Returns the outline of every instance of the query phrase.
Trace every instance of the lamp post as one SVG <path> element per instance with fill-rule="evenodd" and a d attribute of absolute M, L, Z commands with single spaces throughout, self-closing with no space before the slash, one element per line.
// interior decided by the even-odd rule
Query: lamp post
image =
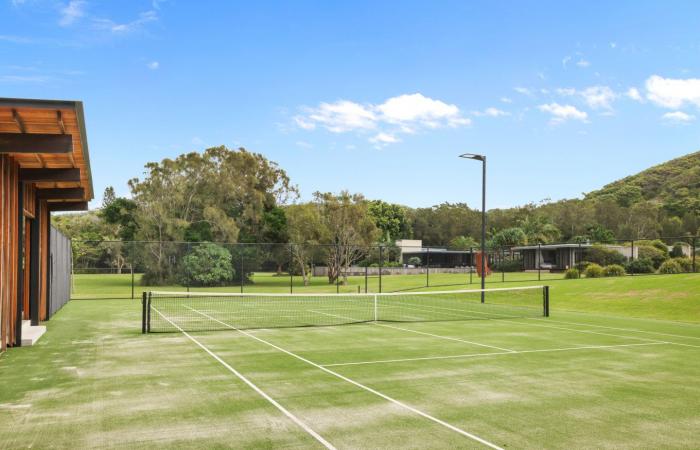
<path fill-rule="evenodd" d="M 481 236 L 481 260 L 480 264 L 481 274 L 481 303 L 484 303 L 485 299 L 485 295 L 484 288 L 485 290 L 486 248 L 486 156 L 477 154 L 466 153 L 458 156 L 461 158 L 477 160 L 482 162 L 482 213 Z"/>

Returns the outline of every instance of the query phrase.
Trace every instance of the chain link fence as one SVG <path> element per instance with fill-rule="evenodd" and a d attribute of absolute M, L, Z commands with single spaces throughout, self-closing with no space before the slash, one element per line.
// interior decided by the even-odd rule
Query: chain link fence
<path fill-rule="evenodd" d="M 73 260 L 71 287 L 72 298 L 137 298 L 143 290 L 302 293 L 306 292 L 371 293 L 406 291 L 454 286 L 479 287 L 479 248 L 458 249 L 445 246 L 398 247 L 391 245 L 382 246 L 298 244 L 112 241 L 74 241 L 72 242 Z M 487 283 L 528 282 L 611 276 L 637 276 L 651 274 L 670 274 L 698 272 L 697 254 L 700 238 L 695 235 L 644 240 L 621 240 L 604 243 L 582 242 L 555 243 L 487 248 Z"/>

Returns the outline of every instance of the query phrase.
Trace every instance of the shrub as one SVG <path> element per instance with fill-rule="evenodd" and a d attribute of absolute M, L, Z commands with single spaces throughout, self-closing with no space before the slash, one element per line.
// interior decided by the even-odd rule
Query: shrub
<path fill-rule="evenodd" d="M 578 269 L 574 268 L 569 268 L 571 269 L 567 269 L 564 275 L 565 280 L 566 279 L 579 279 L 580 277 L 580 273 Z"/>
<path fill-rule="evenodd" d="M 638 241 L 638 245 L 641 247 L 642 246 L 648 246 L 653 247 L 659 250 L 664 253 L 668 254 L 668 246 L 662 241 L 658 239 L 654 240 L 644 240 Z"/>
<path fill-rule="evenodd" d="M 661 264 L 669 258 L 667 251 L 663 251 L 658 248 L 654 246 L 648 245 L 642 245 L 638 247 L 638 255 L 639 259 L 646 259 L 650 260 L 655 268 L 659 268 Z"/>
<path fill-rule="evenodd" d="M 591 262 L 604 266 L 615 264 L 619 265 L 625 263 L 625 258 L 623 254 L 616 250 L 600 245 L 595 245 L 586 250 L 586 259 Z"/>
<path fill-rule="evenodd" d="M 641 258 L 628 262 L 625 266 L 627 273 L 637 274 L 654 273 L 655 269 L 651 259 Z"/>
<path fill-rule="evenodd" d="M 523 269 L 521 260 L 504 260 L 498 262 L 494 264 L 492 268 L 494 272 L 518 272 Z"/>
<path fill-rule="evenodd" d="M 677 274 L 683 272 L 681 265 L 675 260 L 671 259 L 663 262 L 659 268 L 658 272 L 661 274 Z"/>
<path fill-rule="evenodd" d="M 180 278 L 182 285 L 207 287 L 210 286 L 220 286 L 234 279 L 235 274 L 233 269 L 231 253 L 225 248 L 215 244 L 209 243 L 204 243 L 199 245 L 183 258 L 182 274 Z"/>
<path fill-rule="evenodd" d="M 410 265 L 417 267 L 421 266 L 422 262 L 420 257 L 415 256 L 408 259 L 407 264 Z"/>
<path fill-rule="evenodd" d="M 673 258 L 677 258 L 684 257 L 685 255 L 683 251 L 684 248 L 686 244 L 682 242 L 678 242 L 673 245 L 671 252 L 670 250 L 670 256 Z"/>
<path fill-rule="evenodd" d="M 604 267 L 603 271 L 603 275 L 606 277 L 612 277 L 623 276 L 626 274 L 625 269 L 622 265 L 616 264 L 612 264 L 605 267 Z"/>
<path fill-rule="evenodd" d="M 586 278 L 598 278 L 603 276 L 603 268 L 599 265 L 594 263 L 590 263 L 586 269 L 585 268 L 584 274 Z"/>
<path fill-rule="evenodd" d="M 677 257 L 672 259 L 672 260 L 677 262 L 680 266 L 683 272 L 692 272 L 692 260 L 688 257 Z"/>

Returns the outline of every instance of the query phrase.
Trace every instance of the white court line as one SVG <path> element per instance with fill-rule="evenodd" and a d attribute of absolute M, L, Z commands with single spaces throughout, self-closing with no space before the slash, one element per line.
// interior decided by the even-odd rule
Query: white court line
<path fill-rule="evenodd" d="M 689 347 L 700 348 L 699 345 L 686 344 L 682 343 L 668 341 L 664 341 L 652 339 L 633 336 L 628 336 L 601 332 L 589 330 L 584 330 L 564 327 L 552 326 L 548 325 L 536 324 L 529 322 L 515 322 L 519 323 L 542 327 L 546 328 L 557 329 L 576 332 L 582 333 L 593 334 L 629 339 L 668 344 Z M 528 320 L 536 320 L 545 321 L 549 319 L 525 319 Z"/>
<path fill-rule="evenodd" d="M 504 351 L 507 352 L 515 352 L 515 350 L 508 349 L 495 346 L 489 345 L 452 337 L 433 334 L 410 329 L 375 322 L 371 322 L 375 325 L 378 326 L 386 327 L 418 334 L 425 335 L 441 339 L 466 343 L 478 346 L 486 347 Z M 349 317 L 326 313 L 318 311 L 312 310 L 308 310 L 315 313 L 320 314 L 341 318 L 350 319 Z"/>
<path fill-rule="evenodd" d="M 451 359 L 472 358 L 484 356 L 506 355 L 517 354 L 555 352 L 582 350 L 591 349 L 606 349 L 622 347 L 650 346 L 655 345 L 667 345 L 664 343 L 660 343 L 651 342 L 647 343 L 624 344 L 614 345 L 609 345 L 587 346 L 547 349 L 517 351 L 499 352 L 480 353 L 456 355 L 410 358 L 386 360 L 380 360 L 325 364 L 322 366 L 329 367 L 363 365 L 404 362 L 438 360 Z"/>
<path fill-rule="evenodd" d="M 380 397 L 394 404 L 436 423 L 470 439 L 496 450 L 505 450 L 502 448 L 484 439 L 415 408 L 367 386 L 342 375 L 332 370 L 322 366 L 294 353 L 276 345 L 257 336 L 223 322 L 213 317 L 186 306 L 193 311 L 199 313 L 208 318 L 269 346 L 338 378 Z"/>
<path fill-rule="evenodd" d="M 289 411 L 275 400 L 263 391 L 256 385 L 223 360 L 217 355 L 185 331 L 179 326 L 166 317 L 155 308 L 153 306 L 152 309 L 181 332 L 189 339 L 220 363 L 227 369 L 261 396 L 264 398 L 320 443 L 326 448 L 332 450 L 337 450 L 334 446 Z"/>
<path fill-rule="evenodd" d="M 693 339 L 700 339 L 700 337 L 692 336 L 687 336 L 667 333 L 644 330 L 631 329 L 606 326 L 585 323 L 571 322 L 549 319 L 545 319 L 549 322 L 553 322 L 572 325 L 580 325 L 599 328 L 615 330 L 620 331 L 627 331 L 632 332 L 652 334 L 673 337 Z"/>

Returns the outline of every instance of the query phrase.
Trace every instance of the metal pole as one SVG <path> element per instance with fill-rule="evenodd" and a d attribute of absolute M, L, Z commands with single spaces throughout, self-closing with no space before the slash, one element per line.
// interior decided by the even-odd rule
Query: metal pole
<path fill-rule="evenodd" d="M 470 247 L 470 256 L 469 275 L 469 284 L 471 285 L 473 282 L 473 276 L 474 258 L 474 254 L 473 249 L 474 248 Z"/>
<path fill-rule="evenodd" d="M 380 245 L 379 250 L 379 293 L 382 293 L 382 278 L 383 258 L 383 246 Z"/>
<path fill-rule="evenodd" d="M 505 282 L 505 263 L 504 265 L 505 257 L 505 252 L 503 248 L 501 248 L 501 258 L 502 276 L 502 282 Z"/>
<path fill-rule="evenodd" d="M 483 155 L 482 162 L 482 216 L 481 239 L 481 250 L 482 254 L 481 263 L 481 303 L 485 303 L 485 291 L 484 293 L 485 286 L 486 248 L 486 157 Z"/>
<path fill-rule="evenodd" d="M 336 242 L 336 271 L 337 269 L 336 276 L 336 292 L 338 295 L 339 291 L 339 284 L 341 267 L 340 266 L 340 247 Z"/>
<path fill-rule="evenodd" d="M 541 245 L 542 244 L 538 243 L 538 248 L 536 257 L 537 257 L 538 280 L 539 281 L 541 281 L 541 261 L 542 257 L 541 250 Z"/>
<path fill-rule="evenodd" d="M 366 264 L 365 267 L 365 278 L 364 283 L 365 281 L 365 286 L 364 290 L 366 294 L 368 291 L 368 264 Z"/>
<path fill-rule="evenodd" d="M 289 249 L 290 253 L 289 254 L 290 256 L 288 269 L 290 277 L 290 293 L 293 293 L 293 245 L 295 244 L 290 244 Z"/>
<path fill-rule="evenodd" d="M 134 241 L 132 241 L 131 244 L 131 265 L 130 263 L 131 269 L 131 298 L 134 299 L 135 295 L 135 284 L 134 263 L 134 259 L 135 255 L 134 248 Z"/>
<path fill-rule="evenodd" d="M 426 287 L 430 287 L 430 281 L 429 277 L 430 273 L 430 247 L 427 247 L 426 260 Z"/>
<path fill-rule="evenodd" d="M 240 276 L 239 274 L 240 282 L 240 292 L 243 293 L 244 287 L 243 288 L 244 282 L 244 272 L 243 274 L 244 266 L 244 247 L 243 245 L 239 245 L 239 251 L 240 257 L 239 266 Z"/>

